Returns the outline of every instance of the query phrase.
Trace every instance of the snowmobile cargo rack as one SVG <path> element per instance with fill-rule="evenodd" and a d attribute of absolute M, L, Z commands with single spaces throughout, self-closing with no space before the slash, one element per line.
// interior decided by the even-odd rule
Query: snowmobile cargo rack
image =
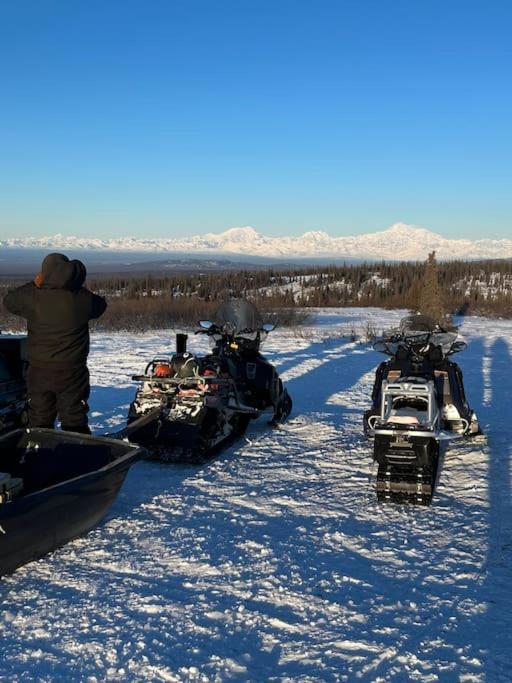
<path fill-rule="evenodd" d="M 221 387 L 224 389 L 228 388 L 233 390 L 233 395 L 234 403 L 231 407 L 236 408 L 237 412 L 258 416 L 261 412 L 250 406 L 244 404 L 240 401 L 237 389 L 236 384 L 232 378 L 202 377 L 203 376 L 180 378 L 158 377 L 151 375 L 135 375 L 131 377 L 135 381 L 145 382 L 178 387 L 176 388 L 189 387 L 193 388 L 200 384 L 214 386 L 216 390 Z M 131 433 L 150 421 L 149 414 L 154 418 L 158 417 L 158 412 L 166 408 L 166 400 L 163 395 L 161 407 L 154 410 L 136 421 L 131 423 L 123 432 L 127 430 Z M 113 435 L 116 438 L 125 438 L 122 436 L 117 436 L 122 432 L 118 432 Z"/>
<path fill-rule="evenodd" d="M 225 385 L 234 385 L 233 379 L 229 378 L 220 378 L 213 376 L 196 376 L 180 378 L 176 377 L 162 377 L 154 375 L 143 374 L 139 375 L 133 375 L 132 380 L 137 381 L 152 382 L 160 384 L 166 384 L 178 386 L 185 385 L 210 384 L 227 386 Z"/>
<path fill-rule="evenodd" d="M 46 554 L 90 530 L 102 519 L 114 500 L 131 465 L 141 457 L 141 449 L 129 443 L 113 439 L 45 429 L 19 429 L 0 437 L 0 469 L 9 473 L 12 478 L 23 479 L 23 489 L 9 501 L 0 505 L 0 576 L 11 573 L 19 567 Z"/>

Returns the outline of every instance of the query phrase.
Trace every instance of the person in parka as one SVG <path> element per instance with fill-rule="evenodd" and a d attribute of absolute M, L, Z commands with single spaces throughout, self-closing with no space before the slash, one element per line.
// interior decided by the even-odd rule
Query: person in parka
<path fill-rule="evenodd" d="M 54 428 L 56 417 L 60 419 L 62 429 L 83 433 L 90 433 L 87 415 L 89 408 L 87 403 L 90 392 L 89 374 L 87 364 L 89 349 L 89 320 L 102 316 L 107 306 L 105 299 L 91 292 L 83 286 L 86 276 L 86 268 L 80 260 L 70 260 L 63 254 L 51 253 L 43 261 L 41 271 L 33 281 L 8 292 L 3 301 L 5 307 L 12 313 L 27 319 L 28 333 L 27 347 L 29 366 L 27 377 L 27 385 L 29 400 L 29 423 L 31 427 Z"/>

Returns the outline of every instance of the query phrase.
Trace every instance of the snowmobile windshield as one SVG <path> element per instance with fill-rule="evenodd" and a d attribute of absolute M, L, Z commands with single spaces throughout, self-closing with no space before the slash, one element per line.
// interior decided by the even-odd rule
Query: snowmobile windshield
<path fill-rule="evenodd" d="M 441 351 L 443 356 L 445 356 L 455 352 L 463 350 L 467 345 L 461 340 L 457 341 L 459 338 L 458 332 L 443 332 L 442 331 L 433 334 L 430 338 L 430 344 L 434 347 L 438 347 Z"/>
<path fill-rule="evenodd" d="M 257 332 L 262 327 L 262 318 L 256 306 L 252 303 L 243 299 L 237 299 L 224 302 L 215 313 L 213 321 L 219 329 L 234 336 Z"/>
<path fill-rule="evenodd" d="M 441 330 L 441 328 L 437 322 L 431 317 L 423 315 L 411 315 L 403 318 L 400 322 L 400 333 L 405 336 L 412 332 L 423 333 L 432 333 Z"/>
<path fill-rule="evenodd" d="M 375 351 L 386 354 L 386 355 L 395 356 L 397 352 L 398 348 L 398 341 L 390 337 L 384 337 L 377 340 L 373 343 L 373 347 Z"/>

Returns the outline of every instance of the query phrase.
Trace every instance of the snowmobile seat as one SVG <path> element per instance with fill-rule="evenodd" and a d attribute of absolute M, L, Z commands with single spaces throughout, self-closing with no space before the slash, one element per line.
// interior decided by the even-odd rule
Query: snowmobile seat
<path fill-rule="evenodd" d="M 408 360 L 410 355 L 409 351 L 405 346 L 401 345 L 399 345 L 396 352 L 395 357 L 395 358 L 398 363 L 403 362 Z"/>
<path fill-rule="evenodd" d="M 388 422 L 395 424 L 406 425 L 419 425 L 420 422 L 417 416 L 407 415 L 398 415 L 396 414 L 389 417 Z"/>
<path fill-rule="evenodd" d="M 395 357 L 386 363 L 387 373 L 391 371 L 396 371 L 400 372 L 402 376 L 406 376 L 412 374 L 411 357 L 410 352 L 405 346 L 399 346 L 396 353 Z"/>
<path fill-rule="evenodd" d="M 388 418 L 388 422 L 405 425 L 417 425 L 425 423 L 428 419 L 428 402 L 420 398 L 409 398 L 399 397 L 394 400 L 393 405 Z"/>

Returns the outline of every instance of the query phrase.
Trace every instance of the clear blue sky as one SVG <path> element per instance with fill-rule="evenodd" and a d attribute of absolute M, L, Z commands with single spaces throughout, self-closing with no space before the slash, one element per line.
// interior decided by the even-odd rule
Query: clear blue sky
<path fill-rule="evenodd" d="M 61 232 L 95 236 L 166 236 L 192 234 L 249 224 L 267 234 L 289 234 L 321 228 L 338 235 L 381 229 L 398 220 L 419 224 L 449 236 L 512 236 L 512 2 L 457 0 L 309 0 L 208 0 L 152 1 L 6 0 L 0 3 L 0 237 Z"/>

